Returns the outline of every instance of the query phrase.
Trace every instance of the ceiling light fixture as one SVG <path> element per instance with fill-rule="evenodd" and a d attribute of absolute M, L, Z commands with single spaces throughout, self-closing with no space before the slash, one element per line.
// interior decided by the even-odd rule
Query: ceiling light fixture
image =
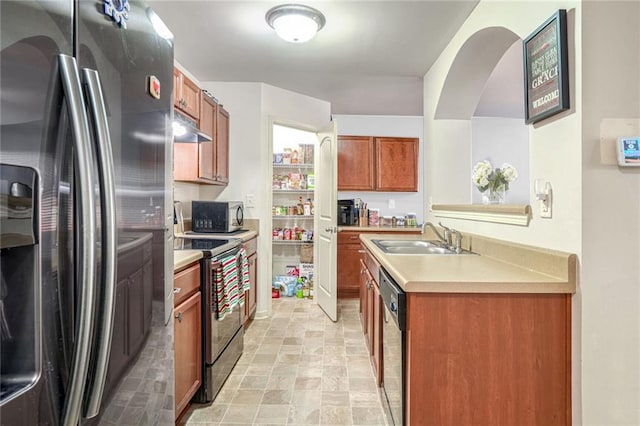
<path fill-rule="evenodd" d="M 266 13 L 265 18 L 267 22 L 276 32 L 278 36 L 287 41 L 295 43 L 302 43 L 312 39 L 319 30 L 322 29 L 326 21 L 324 15 L 319 11 L 308 6 L 296 4 L 284 4 L 272 8 Z"/>

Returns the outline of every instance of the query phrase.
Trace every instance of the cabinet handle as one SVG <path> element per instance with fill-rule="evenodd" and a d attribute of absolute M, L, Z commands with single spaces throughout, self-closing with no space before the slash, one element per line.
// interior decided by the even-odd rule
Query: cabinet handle
<path fill-rule="evenodd" d="M 174 288 L 173 291 L 174 294 L 177 294 L 181 292 L 181 288 Z"/>
<path fill-rule="evenodd" d="M 178 321 L 179 322 L 181 323 L 182 321 L 183 315 L 182 317 L 182 312 L 178 312 L 175 316 L 175 317 Z"/>
<path fill-rule="evenodd" d="M 362 254 L 366 253 L 366 250 L 358 250 L 358 253 L 362 253 Z"/>
<path fill-rule="evenodd" d="M 356 240 L 360 237 L 356 236 L 350 236 L 350 238 L 348 239 L 352 240 Z"/>

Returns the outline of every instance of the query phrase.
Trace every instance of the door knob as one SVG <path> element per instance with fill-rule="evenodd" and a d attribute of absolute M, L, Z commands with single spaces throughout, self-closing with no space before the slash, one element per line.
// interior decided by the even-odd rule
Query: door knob
<path fill-rule="evenodd" d="M 182 312 L 177 312 L 179 313 L 175 315 L 175 318 L 180 322 L 182 322 L 182 317 L 183 319 Z"/>
<path fill-rule="evenodd" d="M 331 233 L 333 232 L 333 228 L 331 227 L 327 227 L 329 228 L 325 228 L 325 231 Z"/>

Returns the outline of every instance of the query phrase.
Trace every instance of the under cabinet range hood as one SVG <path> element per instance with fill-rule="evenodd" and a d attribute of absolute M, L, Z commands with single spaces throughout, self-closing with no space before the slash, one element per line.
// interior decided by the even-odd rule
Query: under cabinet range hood
<path fill-rule="evenodd" d="M 184 143 L 212 142 L 212 136 L 206 134 L 198 129 L 196 121 L 176 110 L 174 110 L 173 132 L 174 138 L 174 142 Z"/>

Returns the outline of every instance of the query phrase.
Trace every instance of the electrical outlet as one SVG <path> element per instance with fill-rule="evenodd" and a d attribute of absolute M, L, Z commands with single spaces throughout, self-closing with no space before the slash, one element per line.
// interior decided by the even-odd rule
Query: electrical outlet
<path fill-rule="evenodd" d="M 255 208 L 255 195 L 253 194 L 247 194 L 246 197 L 246 207 L 249 208 Z"/>
<path fill-rule="evenodd" d="M 389 199 L 388 202 L 388 208 L 393 209 L 395 208 L 395 200 L 393 199 Z"/>

